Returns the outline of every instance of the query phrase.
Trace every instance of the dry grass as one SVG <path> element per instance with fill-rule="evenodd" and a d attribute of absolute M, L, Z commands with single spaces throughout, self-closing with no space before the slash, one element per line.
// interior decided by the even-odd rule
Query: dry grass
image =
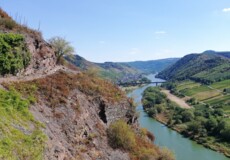
<path fill-rule="evenodd" d="M 109 82 L 96 77 L 90 77 L 89 75 L 82 73 L 76 74 L 74 75 L 61 71 L 49 76 L 44 78 L 38 79 L 32 81 L 24 82 L 9 84 L 4 84 L 5 87 L 12 85 L 18 90 L 26 96 L 24 97 L 28 97 L 31 91 L 35 92 L 36 87 L 36 93 L 37 97 L 40 96 L 43 101 L 47 103 L 51 107 L 56 107 L 62 104 L 66 104 L 71 93 L 73 91 L 76 89 L 88 96 L 95 97 L 102 97 L 106 101 L 111 103 L 115 103 L 121 100 L 126 98 L 126 94 L 116 86 Z"/>
<path fill-rule="evenodd" d="M 30 29 L 30 28 L 25 25 L 23 25 L 19 24 L 8 15 L 5 11 L 0 8 L 0 28 L 2 31 L 18 33 L 27 34 L 32 35 L 36 37 L 41 37 L 41 32 L 40 32 L 37 30 Z"/>

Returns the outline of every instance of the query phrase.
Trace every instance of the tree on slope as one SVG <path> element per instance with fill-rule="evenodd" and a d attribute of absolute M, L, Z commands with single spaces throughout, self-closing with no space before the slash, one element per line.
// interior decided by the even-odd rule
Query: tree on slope
<path fill-rule="evenodd" d="M 74 48 L 70 45 L 70 42 L 66 41 L 64 38 L 60 37 L 54 37 L 48 40 L 48 41 L 52 46 L 55 50 L 55 53 L 57 57 L 57 63 L 59 63 L 61 58 L 64 56 L 70 56 L 70 57 L 72 56 L 74 52 Z"/>

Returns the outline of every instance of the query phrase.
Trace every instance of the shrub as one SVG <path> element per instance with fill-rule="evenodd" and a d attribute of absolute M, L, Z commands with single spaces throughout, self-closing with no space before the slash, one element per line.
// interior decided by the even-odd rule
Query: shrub
<path fill-rule="evenodd" d="M 165 149 L 162 151 L 152 143 L 155 139 L 154 135 L 150 133 L 150 132 L 143 128 L 138 132 L 137 133 L 126 123 L 122 120 L 118 120 L 109 126 L 107 133 L 110 146 L 116 149 L 122 149 L 129 152 L 131 160 L 174 160 L 173 155 L 172 153 L 168 151 L 163 151 L 167 149 Z M 152 142 L 151 143 L 148 139 L 152 140 Z"/>
<path fill-rule="evenodd" d="M 222 121 L 222 123 L 221 121 L 218 127 L 222 130 L 220 130 L 220 134 L 222 137 L 224 139 L 229 142 L 230 142 L 230 122 L 226 121 Z"/>
<path fill-rule="evenodd" d="M 155 140 L 155 136 L 149 131 L 145 128 L 141 128 L 140 132 L 141 130 L 141 135 L 142 137 L 146 137 L 150 140 L 152 141 L 150 142 L 154 142 Z"/>
<path fill-rule="evenodd" d="M 28 65 L 30 60 L 30 56 L 29 52 L 28 52 L 24 41 L 24 37 L 22 35 L 18 34 L 6 33 L 8 34 L 0 34 L 0 74 L 4 75 L 7 74 L 15 74 L 19 71 L 24 68 Z"/>
<path fill-rule="evenodd" d="M 148 108 L 150 109 L 146 109 L 147 114 L 151 117 L 152 117 L 156 116 L 157 112 L 158 111 L 154 108 Z"/>
<path fill-rule="evenodd" d="M 143 94 L 142 101 L 144 108 L 144 109 L 149 108 L 155 107 L 155 105 L 164 103 L 166 98 L 166 96 L 162 93 L 160 92 L 159 88 L 153 87 L 148 87 L 144 92 Z"/>
<path fill-rule="evenodd" d="M 182 121 L 184 122 L 188 122 L 194 119 L 194 114 L 192 110 L 185 110 L 181 113 L 182 117 Z"/>
<path fill-rule="evenodd" d="M 204 127 L 201 123 L 202 122 L 193 121 L 191 122 L 189 122 L 187 129 L 189 131 L 190 131 L 195 135 L 200 135 L 201 134 Z"/>
<path fill-rule="evenodd" d="M 130 126 L 122 120 L 119 120 L 110 125 L 107 131 L 107 133 L 109 141 L 110 146 L 114 148 L 117 148 L 131 151 L 132 150 L 133 150 L 136 144 L 135 138 L 135 134 L 132 130 Z"/>
<path fill-rule="evenodd" d="M 174 155 L 171 151 L 166 148 L 162 148 L 161 153 L 161 155 L 159 159 L 162 160 L 175 160 L 175 156 Z"/>
<path fill-rule="evenodd" d="M 69 58 L 73 57 L 74 49 L 70 44 L 70 43 L 63 38 L 61 37 L 54 37 L 50 39 L 49 38 L 49 43 L 51 44 L 55 51 L 55 53 L 57 57 L 57 63 L 59 63 L 62 57 L 65 56 L 69 56 Z"/>
<path fill-rule="evenodd" d="M 16 22 L 10 19 L 1 18 L 0 21 L 0 26 L 4 26 L 3 27 L 11 30 L 17 26 Z"/>
<path fill-rule="evenodd" d="M 214 131 L 212 130 L 216 129 L 217 125 L 218 125 L 217 121 L 214 117 L 210 117 L 209 121 L 208 119 L 205 125 L 205 128 L 209 131 Z"/>

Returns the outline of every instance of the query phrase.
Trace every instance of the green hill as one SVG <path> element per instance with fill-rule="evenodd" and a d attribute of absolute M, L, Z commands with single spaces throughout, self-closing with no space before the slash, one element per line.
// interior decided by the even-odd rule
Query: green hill
<path fill-rule="evenodd" d="M 97 73 L 100 77 L 105 78 L 111 80 L 115 82 L 120 81 L 125 78 L 128 77 L 136 77 L 136 76 L 141 74 L 142 73 L 138 70 L 129 66 L 130 65 L 124 64 L 111 62 L 99 63 L 95 63 L 88 61 L 82 57 L 78 55 L 74 55 L 74 57 L 72 58 L 66 57 L 66 59 L 84 71 L 88 72 L 92 72 Z"/>
<path fill-rule="evenodd" d="M 65 59 L 81 69 L 81 70 L 85 71 L 90 69 L 92 68 L 101 69 L 100 67 L 92 62 L 89 61 L 82 57 L 78 55 L 74 55 L 73 57 L 65 57 Z"/>
<path fill-rule="evenodd" d="M 168 80 L 182 80 L 189 79 L 204 83 L 210 83 L 230 78 L 230 52 L 220 52 L 210 51 L 206 51 L 200 54 L 190 54 L 185 56 L 179 60 L 173 65 L 167 68 L 161 72 L 157 75 L 160 79 L 161 78 Z"/>
<path fill-rule="evenodd" d="M 156 60 L 145 61 L 125 62 L 111 62 L 97 63 L 91 62 L 78 55 L 74 55 L 74 57 L 72 58 L 66 57 L 66 60 L 69 61 L 84 71 L 91 72 L 97 72 L 101 78 L 102 77 L 111 80 L 115 82 L 125 82 L 129 80 L 130 79 L 134 80 L 140 78 L 142 74 L 149 74 L 159 72 L 166 68 L 167 67 L 175 63 L 179 58 L 172 58 Z"/>
<path fill-rule="evenodd" d="M 123 64 L 128 64 L 128 65 L 141 71 L 144 73 L 148 73 L 146 74 L 159 72 L 161 71 L 167 67 L 173 64 L 180 59 L 178 58 L 168 58 L 166 59 L 153 60 L 145 61 L 138 61 L 130 62 L 126 62 Z"/>

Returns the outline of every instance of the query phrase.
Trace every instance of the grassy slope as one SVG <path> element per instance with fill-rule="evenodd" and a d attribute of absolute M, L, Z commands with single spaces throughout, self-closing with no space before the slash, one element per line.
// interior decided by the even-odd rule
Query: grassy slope
<path fill-rule="evenodd" d="M 0 154 L 0 159 L 8 160 L 29 159 L 38 160 L 42 159 L 45 146 L 46 136 L 43 134 L 42 129 L 43 125 L 34 119 L 32 115 L 29 111 L 29 105 L 35 101 L 33 91 L 37 89 L 32 86 L 30 96 L 25 97 L 19 92 L 15 91 L 11 86 L 6 90 L 0 89 Z M 15 70 L 14 75 L 19 70 L 26 66 L 21 64 L 24 63 L 26 59 L 20 59 L 19 56 L 27 51 L 26 47 L 24 43 L 23 34 L 32 35 L 41 35 L 38 32 L 16 23 L 7 13 L 0 9 L 0 28 L 1 32 L 13 32 L 10 34 L 2 34 L 1 37 L 4 37 L 5 41 L 0 41 L 3 48 L 1 58 L 4 58 L 4 53 L 8 59 L 8 61 L 3 59 L 1 63 L 7 68 L 3 68 L 1 73 L 5 73 L 8 69 Z M 23 35 L 21 35 L 12 33 L 19 33 Z M 16 68 L 13 67 L 17 64 Z M 18 55 L 16 54 L 18 51 Z M 14 54 L 14 56 L 11 55 Z"/>
<path fill-rule="evenodd" d="M 38 160 L 42 159 L 43 151 L 44 150 L 46 137 L 41 130 L 41 124 L 35 120 L 32 115 L 29 111 L 29 107 L 30 103 L 29 100 L 22 99 L 20 94 L 12 89 L 9 91 L 0 90 L 0 117 L 1 115 L 0 124 L 1 135 L 0 138 L 0 159 L 12 160 L 23 159 L 31 159 Z"/>

